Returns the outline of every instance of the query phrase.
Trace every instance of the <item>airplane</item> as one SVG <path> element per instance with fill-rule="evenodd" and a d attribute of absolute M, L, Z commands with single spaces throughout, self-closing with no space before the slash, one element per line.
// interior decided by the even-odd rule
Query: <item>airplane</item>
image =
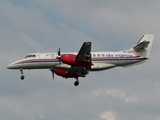
<path fill-rule="evenodd" d="M 78 53 L 75 52 L 71 53 L 61 53 L 60 47 L 57 53 L 32 53 L 27 55 L 26 57 L 22 59 L 12 63 L 7 66 L 8 69 L 16 69 L 20 70 L 21 74 L 21 79 L 22 81 L 25 77 L 23 73 L 23 70 L 28 69 L 48 69 L 52 72 L 53 80 L 54 78 L 54 74 L 55 74 L 64 78 L 75 78 L 76 80 L 74 83 L 75 87 L 79 85 L 79 77 L 86 77 L 87 73 L 88 75 L 90 71 L 100 71 L 109 69 L 121 66 L 122 67 L 126 67 L 144 63 L 148 61 L 149 59 L 153 41 L 155 35 L 151 34 L 146 34 L 142 36 L 142 37 L 138 42 L 138 43 L 131 48 L 127 50 L 124 50 L 116 52 L 91 52 L 91 42 L 84 42 Z"/>

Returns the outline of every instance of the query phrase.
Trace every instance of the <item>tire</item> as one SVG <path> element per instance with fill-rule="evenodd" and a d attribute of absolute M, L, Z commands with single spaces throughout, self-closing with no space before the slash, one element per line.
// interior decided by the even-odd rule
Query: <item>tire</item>
<path fill-rule="evenodd" d="M 23 76 L 21 76 L 21 80 L 24 80 L 25 77 Z"/>
<path fill-rule="evenodd" d="M 74 85 L 77 86 L 79 85 L 79 81 L 75 81 Z"/>

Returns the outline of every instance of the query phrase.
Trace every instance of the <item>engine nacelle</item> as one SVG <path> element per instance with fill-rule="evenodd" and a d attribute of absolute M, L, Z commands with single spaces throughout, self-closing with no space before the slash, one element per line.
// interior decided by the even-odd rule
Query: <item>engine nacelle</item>
<path fill-rule="evenodd" d="M 67 78 L 78 78 L 80 76 L 74 73 L 69 73 L 65 70 L 55 69 L 54 71 L 56 75 L 57 75 Z"/>
<path fill-rule="evenodd" d="M 69 65 L 78 66 L 87 67 L 85 66 L 90 66 L 93 64 L 91 62 L 79 61 L 77 61 L 75 60 L 77 55 L 71 54 L 62 54 L 61 57 L 62 62 Z"/>

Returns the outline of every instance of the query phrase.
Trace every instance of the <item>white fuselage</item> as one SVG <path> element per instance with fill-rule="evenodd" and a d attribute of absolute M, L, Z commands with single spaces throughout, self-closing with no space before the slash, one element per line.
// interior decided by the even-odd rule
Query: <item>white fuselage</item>
<path fill-rule="evenodd" d="M 118 66 L 126 66 L 128 65 L 138 63 L 146 60 L 148 59 L 143 57 L 137 56 L 133 55 L 135 54 L 124 52 L 125 51 L 122 51 L 118 52 L 91 52 L 92 60 L 93 65 L 92 65 L 90 70 L 88 71 L 96 71 L 103 70 L 111 68 Z M 68 70 L 71 66 L 66 64 L 61 63 L 60 65 L 58 58 L 57 60 L 58 53 L 33 53 L 28 55 L 23 59 L 19 60 L 7 66 L 7 68 L 12 69 L 52 69 L 56 68 Z M 77 55 L 77 53 L 66 53 L 69 54 L 73 54 Z"/>

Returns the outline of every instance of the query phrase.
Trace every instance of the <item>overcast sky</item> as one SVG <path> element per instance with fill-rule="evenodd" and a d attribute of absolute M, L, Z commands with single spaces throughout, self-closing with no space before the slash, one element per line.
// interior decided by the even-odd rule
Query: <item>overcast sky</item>
<path fill-rule="evenodd" d="M 1 59 L 0 66 L 0 119 L 3 120 L 59 120 L 160 120 L 160 75 L 159 73 L 160 67 L 159 63 L 160 59 L 159 55 L 160 51 L 159 42 L 160 36 L 160 0 L 122 0 L 124 1 L 116 0 L 82 0 L 78 1 L 72 0 L 0 0 L 0 53 Z M 20 80 L 20 72 L 17 70 L 10 70 L 6 69 L 7 65 L 26 56 L 28 53 L 37 52 L 56 52 L 60 46 L 62 51 L 77 52 L 80 48 L 84 41 L 92 41 L 92 51 L 117 51 L 129 48 L 136 44 L 143 34 L 154 34 L 155 36 L 150 61 L 142 65 L 126 68 L 116 68 L 100 72 L 92 72 L 85 78 L 80 78 L 80 85 L 77 87 L 74 86 L 74 79 L 63 79 L 62 77 L 56 76 L 53 82 L 50 70 L 24 70 L 25 78 L 24 82 Z"/>

